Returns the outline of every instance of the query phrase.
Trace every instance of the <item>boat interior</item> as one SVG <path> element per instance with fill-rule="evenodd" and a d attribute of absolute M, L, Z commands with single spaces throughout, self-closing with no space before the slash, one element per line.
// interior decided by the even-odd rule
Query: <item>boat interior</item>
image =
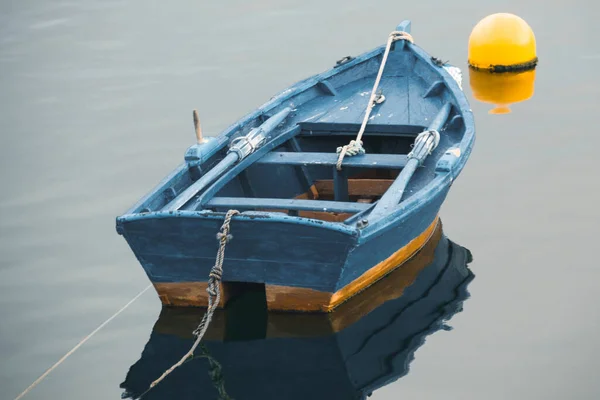
<path fill-rule="evenodd" d="M 340 222 L 366 209 L 386 192 L 405 164 L 414 139 L 424 127 L 406 126 L 393 133 L 379 132 L 372 126 L 365 134 L 364 147 L 367 154 L 345 158 L 342 170 L 338 171 L 336 167 L 338 156 L 335 150 L 355 138 L 357 128 L 332 131 L 335 127 L 330 124 L 326 130 L 316 130 L 317 125 L 302 126 L 299 134 L 259 159 L 226 185 L 206 204 L 206 208 L 215 211 L 223 211 L 235 207 L 247 210 L 277 212 L 308 218 Z"/>
<path fill-rule="evenodd" d="M 287 138 L 269 151 L 249 156 L 252 160 L 225 181 L 221 178 L 176 209 L 192 211 L 204 210 L 223 211 L 234 208 L 241 211 L 277 212 L 289 215 L 335 222 L 354 223 L 380 199 L 404 167 L 417 135 L 427 129 L 444 104 L 452 103 L 453 95 L 429 61 L 415 56 L 412 52 L 401 50 L 391 52 L 380 86 L 387 99 L 374 107 L 362 140 L 366 154 L 345 157 L 341 171 L 336 168 L 337 158 L 336 149 L 355 139 L 359 131 L 376 72 L 380 65 L 380 57 L 374 57 L 316 84 L 287 102 L 296 104 L 293 117 L 286 122 L 288 131 L 278 134 Z M 442 128 L 438 146 L 412 176 L 400 200 L 408 199 L 429 182 L 436 174 L 436 163 L 447 149 L 460 143 L 465 129 L 460 112 L 453 107 Z M 227 156 L 228 146 L 223 146 L 203 164 L 201 171 L 197 166 L 191 166 L 171 181 L 158 193 L 139 207 L 135 212 L 170 211 L 174 209 L 165 206 Z M 242 134 L 266 121 L 270 117 L 261 115 L 240 130 Z"/>
<path fill-rule="evenodd" d="M 427 127 L 418 125 L 368 126 L 363 137 L 363 144 L 366 154 L 345 157 L 342 170 L 336 170 L 337 157 L 336 148 L 344 145 L 355 138 L 360 125 L 316 124 L 299 124 L 300 131 L 282 144 L 258 158 L 234 177 L 227 181 L 202 207 L 198 207 L 193 199 L 180 208 L 187 211 L 204 209 L 220 212 L 233 208 L 243 211 L 272 212 L 326 221 L 351 223 L 363 212 L 367 211 L 387 190 L 396 178 L 406 163 L 416 136 Z M 412 178 L 403 198 L 409 198 L 435 176 L 435 163 L 444 150 L 455 140 L 450 136 L 443 136 L 437 150 L 432 155 Z M 202 175 L 198 168 L 191 168 L 141 212 L 159 210 L 178 194 Z M 207 161 L 208 169 L 217 164 L 227 155 L 226 146 Z"/>

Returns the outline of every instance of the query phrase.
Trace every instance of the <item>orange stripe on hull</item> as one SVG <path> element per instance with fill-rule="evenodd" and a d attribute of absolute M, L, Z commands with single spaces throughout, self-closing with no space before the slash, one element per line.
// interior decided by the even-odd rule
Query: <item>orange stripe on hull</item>
<path fill-rule="evenodd" d="M 361 291 L 372 285 L 407 261 L 427 243 L 434 233 L 439 222 L 439 218 L 437 216 L 429 227 L 406 245 L 381 262 L 371 268 L 343 288 L 333 293 L 326 292 L 305 288 L 271 285 L 266 285 L 266 295 L 269 310 L 278 311 L 330 312 L 338 306 Z"/>
<path fill-rule="evenodd" d="M 307 288 L 272 285 L 265 285 L 267 305 L 271 311 L 329 312 L 360 292 L 377 282 L 414 256 L 428 242 L 435 232 L 440 220 L 437 216 L 429 227 L 406 245 L 381 262 L 371 268 L 343 288 L 334 293 L 320 291 Z M 204 307 L 208 306 L 207 282 L 181 282 L 177 283 L 153 283 L 162 303 L 167 306 L 188 307 Z M 221 299 L 218 308 L 223 308 L 229 299 L 235 296 L 234 286 L 222 282 L 221 287 Z"/>
<path fill-rule="evenodd" d="M 179 282 L 177 283 L 154 283 L 154 286 L 162 303 L 167 306 L 190 307 L 207 307 L 208 303 L 207 282 Z M 226 284 L 220 284 L 221 292 L 221 299 L 217 308 L 223 308 L 232 295 Z"/>

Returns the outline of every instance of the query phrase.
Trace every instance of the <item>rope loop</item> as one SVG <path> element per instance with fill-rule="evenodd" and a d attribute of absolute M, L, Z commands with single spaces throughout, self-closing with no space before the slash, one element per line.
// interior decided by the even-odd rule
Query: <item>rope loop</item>
<path fill-rule="evenodd" d="M 389 36 L 392 40 L 393 41 L 402 40 L 406 40 L 410 42 L 410 43 L 414 43 L 414 40 L 411 34 L 407 32 L 403 31 L 392 31 Z"/>
<path fill-rule="evenodd" d="M 214 281 L 212 282 L 209 281 L 209 283 L 213 283 L 215 281 L 220 281 L 222 278 L 222 270 L 216 269 L 216 268 L 212 270 L 209 275 L 209 280 L 210 280 Z"/>

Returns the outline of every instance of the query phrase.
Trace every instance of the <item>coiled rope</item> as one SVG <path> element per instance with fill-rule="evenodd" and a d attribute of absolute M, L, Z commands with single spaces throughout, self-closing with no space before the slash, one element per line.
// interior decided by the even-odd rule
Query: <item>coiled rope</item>
<path fill-rule="evenodd" d="M 176 363 L 162 374 L 159 378 L 152 382 L 148 390 L 154 387 L 174 370 L 185 362 L 188 358 L 193 357 L 194 352 L 200 343 L 212 319 L 215 310 L 219 303 L 221 298 L 220 285 L 222 279 L 224 255 L 226 244 L 233 238 L 230 232 L 230 223 L 233 216 L 240 213 L 236 210 L 229 210 L 226 215 L 224 221 L 220 230 L 217 234 L 217 239 L 220 244 L 215 263 L 209 274 L 208 282 L 206 291 L 208 292 L 208 308 L 198 327 L 192 332 L 197 338 L 195 342 L 188 352 Z"/>
<path fill-rule="evenodd" d="M 375 105 L 382 102 L 386 99 L 382 94 L 378 94 L 377 91 L 387 60 L 392 44 L 398 40 L 406 40 L 413 44 L 414 42 L 413 38 L 408 32 L 400 31 L 392 31 L 389 36 L 378 74 L 376 78 L 360 129 L 355 140 L 350 141 L 349 144 L 339 147 L 338 147 L 336 151 L 339 155 L 336 165 L 337 170 L 341 170 L 342 163 L 345 155 L 353 156 L 359 154 L 364 154 L 365 151 L 362 145 L 362 137 L 372 109 Z"/>

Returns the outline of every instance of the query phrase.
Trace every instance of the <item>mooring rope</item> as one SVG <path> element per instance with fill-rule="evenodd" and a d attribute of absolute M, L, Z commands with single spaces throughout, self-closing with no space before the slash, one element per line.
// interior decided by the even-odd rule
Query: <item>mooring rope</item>
<path fill-rule="evenodd" d="M 101 324 L 93 331 L 85 337 L 75 346 L 60 359 L 51 367 L 47 370 L 35 381 L 26 389 L 18 396 L 14 400 L 19 400 L 23 397 L 36 386 L 54 370 L 86 342 L 105 326 L 109 323 L 132 304 L 148 290 L 153 286 L 150 284 L 140 292 L 126 304 Z"/>
<path fill-rule="evenodd" d="M 392 43 L 398 40 L 406 40 L 413 44 L 414 42 L 413 38 L 408 32 L 400 31 L 394 31 L 390 33 L 380 67 L 379 71 L 374 84 L 360 129 L 355 140 L 350 141 L 350 143 L 344 146 L 338 147 L 336 151 L 339 155 L 336 165 L 337 170 L 341 170 L 342 162 L 346 154 L 352 156 L 365 153 L 361 140 L 372 109 L 375 105 L 385 101 L 385 96 L 376 93 L 385 67 Z"/>
<path fill-rule="evenodd" d="M 240 213 L 236 210 L 229 210 L 226 215 L 224 222 L 219 233 L 217 233 L 217 239 L 220 244 L 215 263 L 209 274 L 207 287 L 208 297 L 208 308 L 203 318 L 198 326 L 193 332 L 197 339 L 187 353 L 176 363 L 162 374 L 159 378 L 152 382 L 148 390 L 154 387 L 174 370 L 185 362 L 188 358 L 193 357 L 194 352 L 201 341 L 212 319 L 214 312 L 220 301 L 221 295 L 220 286 L 223 270 L 224 255 L 226 244 L 233 238 L 229 232 L 231 219 L 235 215 Z"/>
<path fill-rule="evenodd" d="M 208 300 L 208 309 L 196 330 L 192 333 L 198 337 L 188 353 L 177 363 L 168 370 L 159 378 L 152 383 L 146 392 L 156 385 L 194 353 L 206 331 L 212 319 L 214 312 L 220 301 L 220 284 L 222 276 L 225 246 L 232 239 L 232 235 L 229 233 L 231 218 L 240 212 L 236 210 L 229 210 L 226 215 L 225 220 L 217 237 L 220 244 L 215 263 L 209 275 L 207 291 L 209 295 Z M 76 345 L 21 393 L 14 400 L 20 400 L 85 343 L 132 304 L 148 290 L 153 286 L 150 284 L 141 291 L 120 309 L 111 316 L 85 337 Z"/>

